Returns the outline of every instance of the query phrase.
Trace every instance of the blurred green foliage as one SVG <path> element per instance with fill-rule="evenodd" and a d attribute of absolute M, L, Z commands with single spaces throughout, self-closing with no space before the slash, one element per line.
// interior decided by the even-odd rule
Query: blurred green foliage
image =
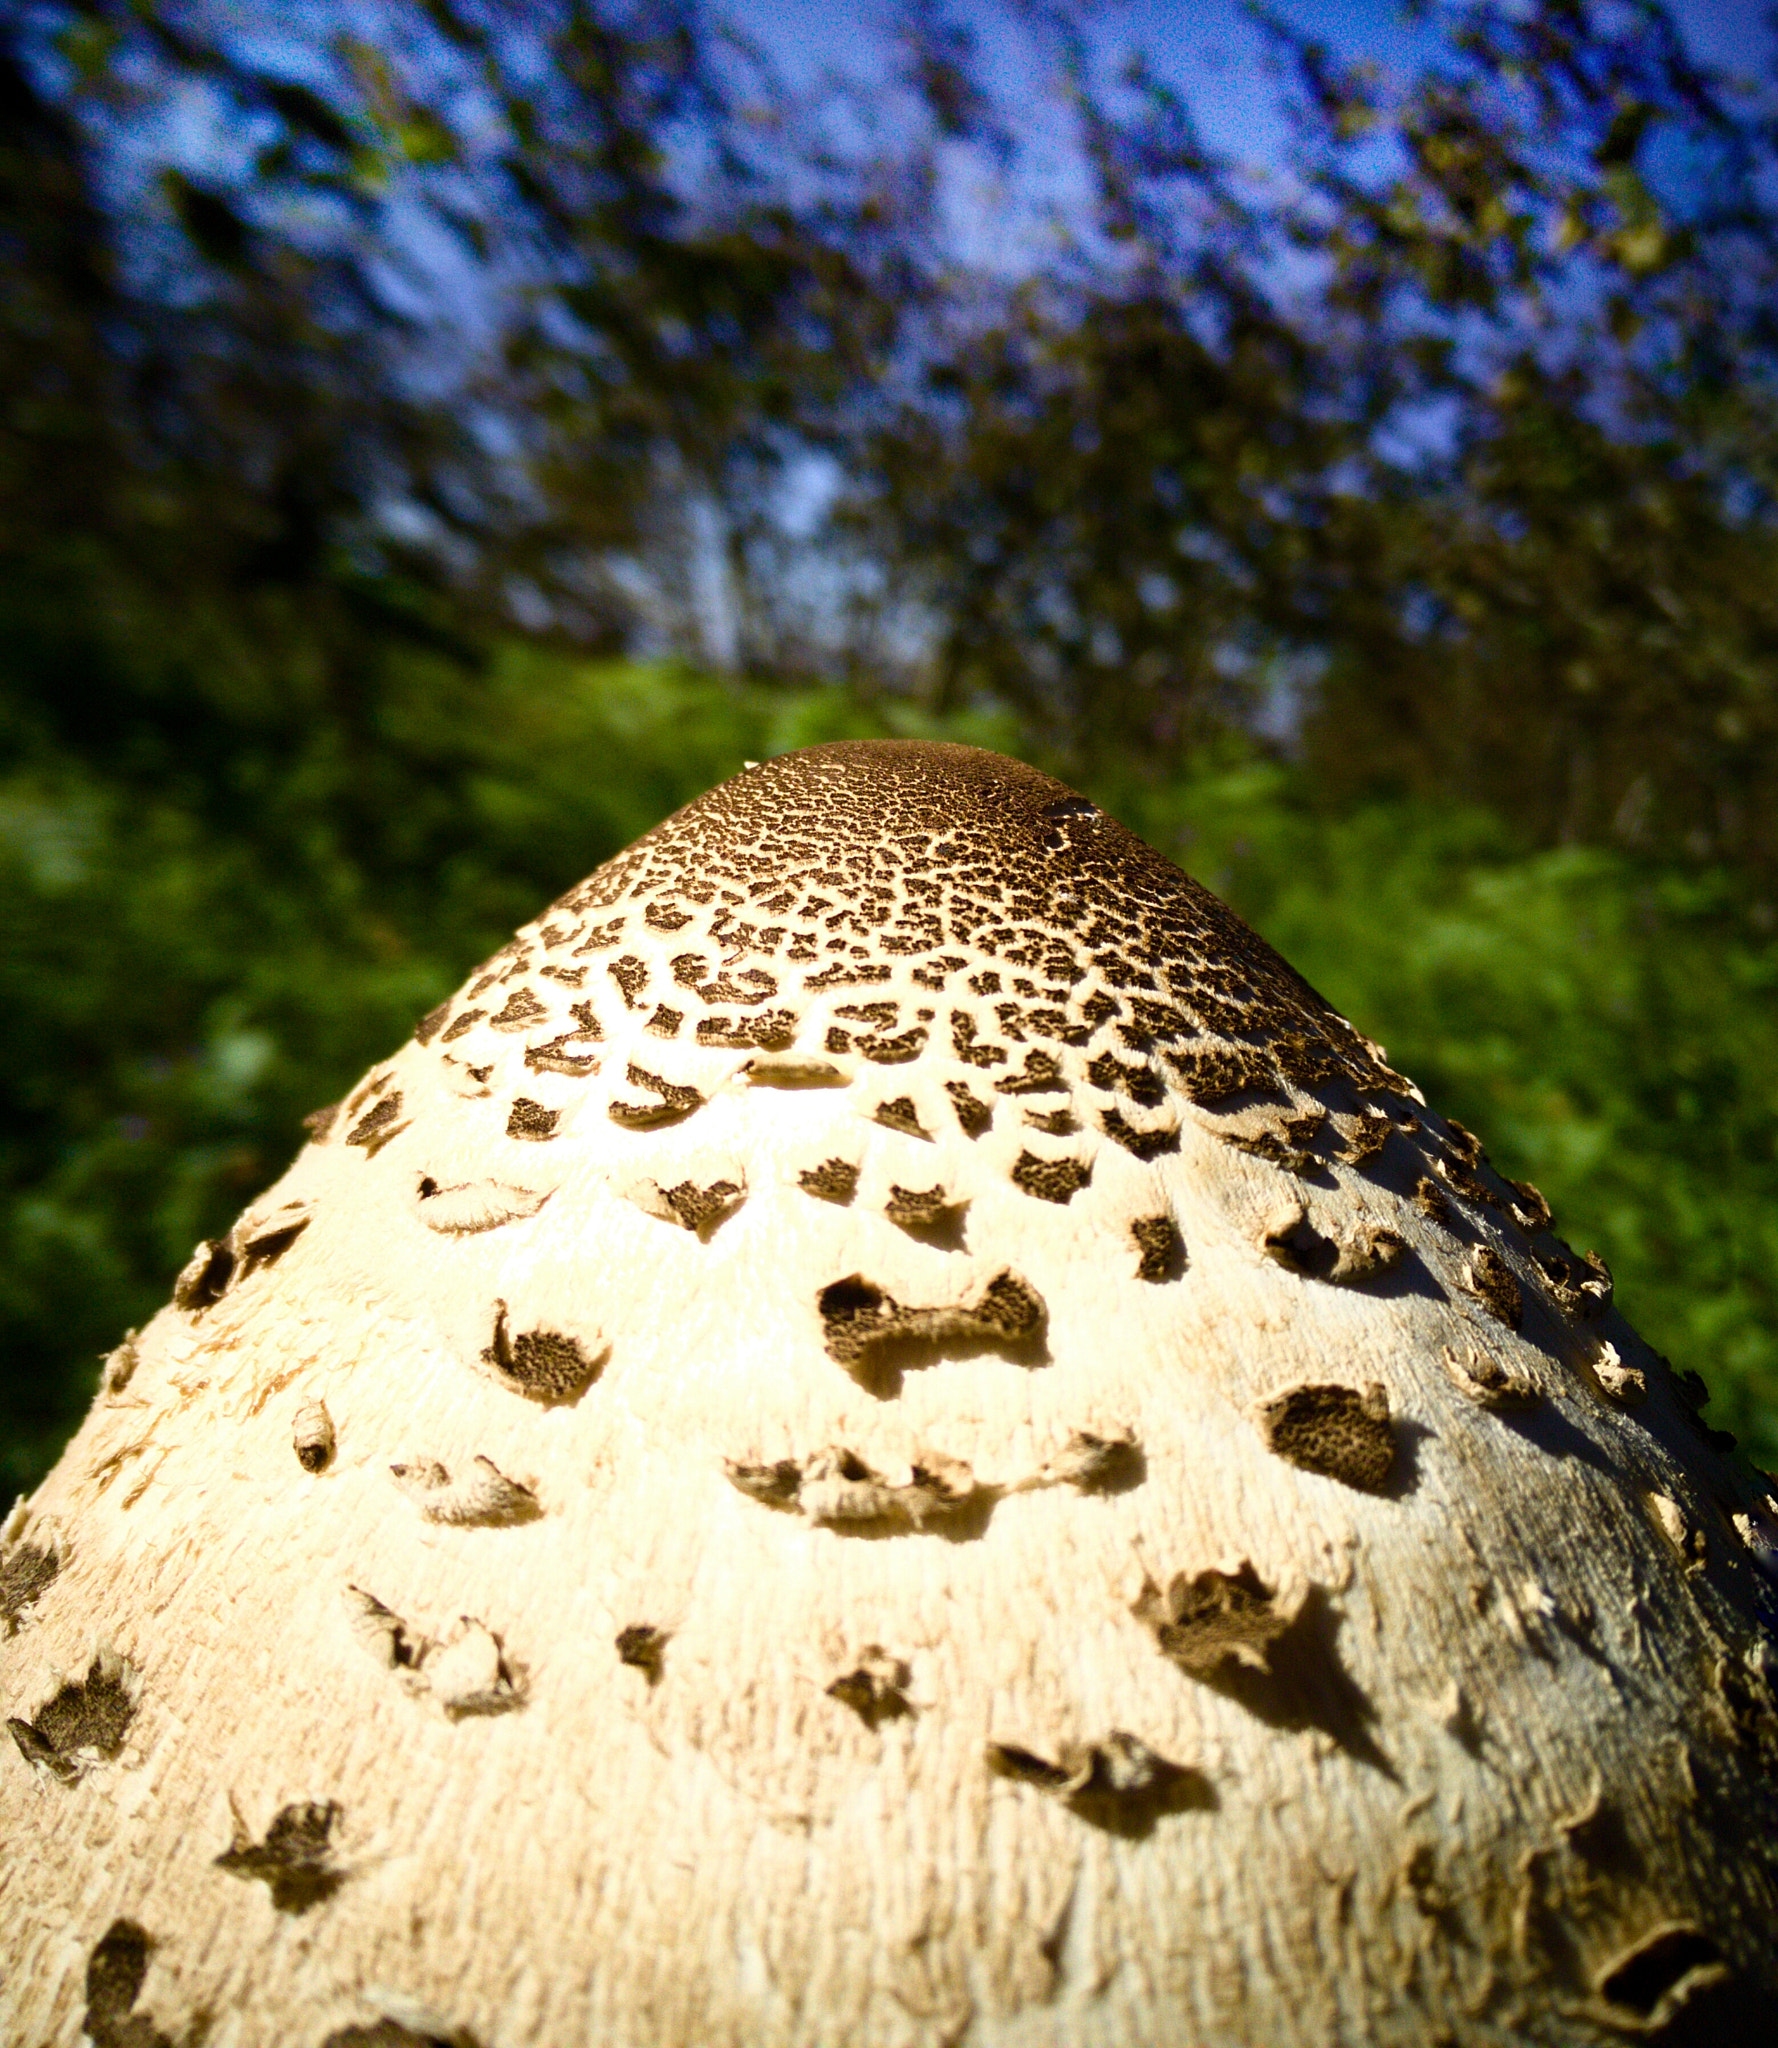
<path fill-rule="evenodd" d="M 413 748 L 407 784 L 388 774 L 381 799 L 402 821 L 370 859 L 341 844 L 325 775 L 310 765 L 231 819 L 206 818 L 192 803 L 41 769 L 0 781 L 0 1068 L 4 1077 L 0 1289 L 5 1482 L 22 1487 L 41 1473 L 89 1397 L 100 1352 L 156 1309 L 193 1242 L 220 1229 L 294 1154 L 302 1114 L 336 1097 L 523 918 L 678 804 L 754 759 L 817 740 L 891 730 L 1016 745 L 1009 722 L 870 713 L 839 689 L 765 690 L 662 666 L 599 664 L 512 643 L 499 649 L 442 732 L 447 677 L 414 660 L 389 690 L 384 730 Z M 1571 1239 L 1606 1251 L 1630 1316 L 1681 1364 L 1702 1368 L 1718 1395 L 1713 1415 L 1769 1458 L 1778 1452 L 1778 960 L 1731 876 L 1663 868 L 1616 851 L 1530 848 L 1487 814 L 1397 801 L 1330 812 L 1301 774 L 1241 752 L 1169 781 L 1105 778 L 1094 793 L 1227 898 L 1449 1111 L 1481 1131 L 1504 1170 L 1543 1185 Z"/>
<path fill-rule="evenodd" d="M 1698 69 L 1659 0 L 1430 0 L 1397 79 L 1273 24 L 1289 171 L 1262 181 L 1205 150 L 1177 93 L 1110 49 L 1087 7 L 918 3 L 898 11 L 874 80 L 797 95 L 723 34 L 705 0 L 385 0 L 280 14 L 221 0 L 0 0 L 0 1481 L 29 1483 L 78 1417 L 100 1352 L 158 1305 L 184 1256 L 281 1170 L 301 1127 L 542 902 L 741 761 L 844 732 L 929 731 L 1005 746 L 1067 774 L 1213 885 L 1612 1262 L 1630 1315 L 1718 1388 L 1717 1418 L 1778 1453 L 1778 1014 L 1778 125 L 1766 98 Z M 1045 149 L 979 52 L 1005 31 L 1074 147 L 1068 202 L 1044 214 Z M 727 614 L 733 677 L 697 672 L 713 610 Z M 693 665 L 617 660 L 652 645 Z"/>

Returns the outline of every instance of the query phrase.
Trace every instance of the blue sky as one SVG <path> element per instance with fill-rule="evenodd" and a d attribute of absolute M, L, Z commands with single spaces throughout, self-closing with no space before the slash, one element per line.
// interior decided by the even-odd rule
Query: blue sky
<path fill-rule="evenodd" d="M 1262 41 L 1237 0 L 1119 0 L 1092 8 L 1098 35 L 1106 46 L 1124 43 L 1142 47 L 1159 73 L 1186 93 L 1208 142 L 1231 154 L 1257 163 L 1276 153 L 1283 132 L 1262 63 Z M 731 0 L 731 12 L 789 73 L 806 81 L 825 67 L 868 77 L 875 68 L 894 9 L 868 0 Z M 1349 56 L 1372 56 L 1387 64 L 1411 54 L 1416 35 L 1393 0 L 1273 0 L 1278 12 Z M 1775 44 L 1765 17 L 1773 0 L 1677 0 L 1674 9 L 1695 56 L 1727 70 L 1750 74 L 1770 69 Z"/>

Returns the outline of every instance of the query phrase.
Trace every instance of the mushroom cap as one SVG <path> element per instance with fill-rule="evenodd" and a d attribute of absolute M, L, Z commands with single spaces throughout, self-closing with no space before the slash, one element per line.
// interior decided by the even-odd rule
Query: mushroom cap
<path fill-rule="evenodd" d="M 1605 2041 L 1685 2022 L 1727 2037 L 1778 2015 L 1774 1503 L 1701 1427 L 1685 1389 L 1611 1304 L 1609 1275 L 1556 1239 L 1537 1191 L 1511 1182 L 1230 911 L 1085 799 L 1022 764 L 966 747 L 876 741 L 817 747 L 753 767 L 677 813 L 529 924 L 331 1112 L 285 1177 L 193 1260 L 41 1490 L 0 1531 L 14 1760 L 0 1772 L 0 1953 L 20 2039 L 215 2038 L 325 2043 L 933 2045 Z"/>

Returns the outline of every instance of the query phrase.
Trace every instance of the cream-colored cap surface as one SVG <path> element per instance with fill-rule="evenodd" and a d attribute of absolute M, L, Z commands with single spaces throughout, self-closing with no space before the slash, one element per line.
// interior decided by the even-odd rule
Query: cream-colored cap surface
<path fill-rule="evenodd" d="M 1778 1509 L 1709 1439 L 1678 1381 L 1617 1312 L 1603 1264 L 1563 1245 L 1536 1190 L 1514 1184 L 1225 907 L 1081 797 L 1021 764 L 966 748 L 884 742 L 819 747 L 752 767 L 670 819 L 527 926 L 331 1112 L 289 1172 L 181 1274 L 173 1303 L 114 1355 L 93 1412 L 0 1549 L 0 1698 L 15 1738 L 0 1766 L 0 2033 L 17 2043 L 542 2048 L 1249 2048 L 1249 2044 L 1607 2043 L 1689 2026 L 1720 2042 L 1778 2015 Z"/>

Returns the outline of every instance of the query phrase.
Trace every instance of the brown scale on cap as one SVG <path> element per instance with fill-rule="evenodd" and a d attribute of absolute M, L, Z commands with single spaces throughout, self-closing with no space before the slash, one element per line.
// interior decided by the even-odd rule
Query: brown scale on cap
<path fill-rule="evenodd" d="M 22 1757 L 67 1785 L 75 1782 L 93 1759 L 115 1757 L 135 1714 L 138 1700 L 129 1670 L 115 1654 L 102 1649 L 94 1655 L 83 1677 L 66 1680 L 30 1719 L 11 1715 L 6 1723 Z"/>
<path fill-rule="evenodd" d="M 237 1821 L 234 1844 L 213 1859 L 217 1867 L 243 1879 L 259 1879 L 267 1885 L 275 1910 L 298 1916 L 325 1902 L 345 1882 L 345 1873 L 333 1861 L 329 1838 L 341 1812 L 335 1801 L 288 1804 L 275 1815 L 262 1842 L 255 1843 Z"/>
<path fill-rule="evenodd" d="M 11 1634 L 18 1628 L 21 1617 L 53 1582 L 61 1568 L 62 1561 L 53 1548 L 24 1543 L 0 1555 L 0 1633 Z"/>
<path fill-rule="evenodd" d="M 767 761 L 684 808 L 569 894 L 423 1023 L 418 1040 L 440 1050 L 470 1034 L 497 1059 L 518 1038 L 527 1072 L 581 1077 L 600 1071 L 600 1041 L 656 1046 L 630 1075 L 610 1106 L 612 1118 L 641 1131 L 698 1107 L 704 1093 L 674 1068 L 671 1048 L 788 1050 L 937 1077 L 931 1086 L 883 1095 L 870 1113 L 891 1128 L 927 1136 L 943 1109 L 973 1138 L 990 1129 L 994 1095 L 1024 1100 L 1059 1123 L 1077 1099 L 1080 1123 L 1146 1162 L 1177 1148 L 1176 1125 L 1151 1116 L 1170 1096 L 1218 1111 L 1261 1096 L 1296 1104 L 1304 1082 L 1342 1080 L 1363 1096 L 1403 1086 L 1370 1045 L 1216 899 L 1076 793 L 1026 765 L 967 747 L 907 742 L 843 742 Z M 1026 1164 L 1030 1192 L 1061 1201 L 1070 1172 Z M 1234 1140 L 1291 1164 L 1297 1151 L 1287 1131 Z M 607 963 L 583 996 L 560 963 L 590 953 Z M 529 1108 L 511 1119 L 513 1136 L 544 1136 Z M 397 1114 L 378 1108 L 366 1149 L 394 1128 Z M 670 1009 L 649 993 L 672 987 Z"/>
<path fill-rule="evenodd" d="M 1396 1462 L 1397 1449 L 1385 1388 L 1374 1382 L 1362 1391 L 1338 1384 L 1304 1384 L 1289 1389 L 1261 1403 L 1257 1413 L 1266 1442 L 1277 1455 L 1306 1470 L 1365 1491 L 1381 1491 L 1389 1481 Z"/>

